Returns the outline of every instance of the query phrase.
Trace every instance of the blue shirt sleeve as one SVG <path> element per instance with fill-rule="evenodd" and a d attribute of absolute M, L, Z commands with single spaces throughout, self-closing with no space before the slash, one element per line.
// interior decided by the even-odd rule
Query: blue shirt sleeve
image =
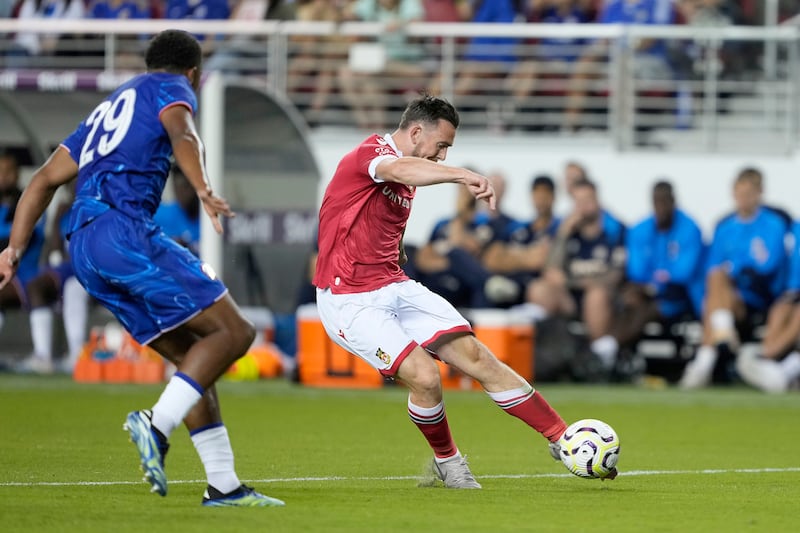
<path fill-rule="evenodd" d="M 429 243 L 433 243 L 437 241 L 446 239 L 447 237 L 446 229 L 450 221 L 449 219 L 442 219 L 436 223 L 432 231 L 431 235 L 429 239 Z"/>
<path fill-rule="evenodd" d="M 86 127 L 84 122 L 81 122 L 77 128 L 65 139 L 61 142 L 61 146 L 67 150 L 74 161 L 79 164 L 80 158 L 80 152 L 84 144 L 88 128 Z"/>
<path fill-rule="evenodd" d="M 725 229 L 728 219 L 725 219 L 719 223 L 715 229 L 714 235 L 709 249 L 707 265 L 708 270 L 721 267 L 727 261 L 724 252 L 724 239 Z"/>
<path fill-rule="evenodd" d="M 787 290 L 794 291 L 800 291 L 800 222 L 795 222 L 792 227 L 792 232 L 793 240 L 790 257 Z"/>
<path fill-rule="evenodd" d="M 649 283 L 651 280 L 652 268 L 648 265 L 649 261 L 647 259 L 648 243 L 652 237 L 648 229 L 648 221 L 646 220 L 634 227 L 628 232 L 626 240 L 627 256 L 627 264 L 626 269 L 627 277 L 632 281 L 636 283 Z"/>

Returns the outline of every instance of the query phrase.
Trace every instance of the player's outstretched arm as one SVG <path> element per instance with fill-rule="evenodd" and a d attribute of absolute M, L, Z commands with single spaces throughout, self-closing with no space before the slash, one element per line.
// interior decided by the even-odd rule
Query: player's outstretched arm
<path fill-rule="evenodd" d="M 0 289 L 6 285 L 15 274 L 19 261 L 28 244 L 37 222 L 47 208 L 59 186 L 71 180 L 77 175 L 78 166 L 64 147 L 59 147 L 50 157 L 45 164 L 36 171 L 30 183 L 24 191 L 19 201 L 16 211 L 7 248 L 0 253 Z"/>
<path fill-rule="evenodd" d="M 220 215 L 230 217 L 235 216 L 225 199 L 215 196 L 210 186 L 205 167 L 204 149 L 191 114 L 188 108 L 178 105 L 165 110 L 161 115 L 160 119 L 170 139 L 176 161 L 183 172 L 196 191 L 205 211 L 212 221 L 215 231 L 222 233 L 223 229 L 219 219 Z"/>
<path fill-rule="evenodd" d="M 460 183 L 466 185 L 470 192 L 478 199 L 485 199 L 493 210 L 495 206 L 495 199 L 494 190 L 488 178 L 467 169 L 443 165 L 430 160 L 417 157 L 401 157 L 380 161 L 375 170 L 376 176 L 385 181 L 396 182 L 412 186 L 424 186 L 442 183 Z"/>

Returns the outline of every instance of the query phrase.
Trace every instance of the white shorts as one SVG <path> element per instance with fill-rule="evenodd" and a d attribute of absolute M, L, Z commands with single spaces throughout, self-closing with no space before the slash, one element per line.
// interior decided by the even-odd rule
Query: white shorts
<path fill-rule="evenodd" d="M 317 289 L 317 306 L 320 318 L 327 333 L 336 343 L 365 361 L 384 375 L 390 376 L 394 375 L 405 357 L 418 345 L 426 349 L 444 334 L 458 332 L 472 333 L 472 329 L 466 319 L 446 300 L 415 281 L 405 280 L 369 292 L 346 294 L 334 294 L 328 289 Z"/>

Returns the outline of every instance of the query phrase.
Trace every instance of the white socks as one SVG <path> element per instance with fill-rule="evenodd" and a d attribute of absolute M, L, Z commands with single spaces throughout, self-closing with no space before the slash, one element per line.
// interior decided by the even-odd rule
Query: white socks
<path fill-rule="evenodd" d="M 781 361 L 779 363 L 789 382 L 800 376 L 800 352 L 796 351 L 793 351 Z"/>
<path fill-rule="evenodd" d="M 234 469 L 234 457 L 227 430 L 224 425 L 220 423 L 210 425 L 191 432 L 191 438 L 203 464 L 206 472 L 208 484 L 225 494 L 237 489 L 241 483 Z"/>
<path fill-rule="evenodd" d="M 34 354 L 35 357 L 43 361 L 52 361 L 53 321 L 53 310 L 49 307 L 38 307 L 30 311 L 29 318 L 30 328 Z"/>
<path fill-rule="evenodd" d="M 592 342 L 590 347 L 592 352 L 598 356 L 606 369 L 612 369 L 617 357 L 619 349 L 619 345 L 616 339 L 610 335 L 605 335 Z"/>
<path fill-rule="evenodd" d="M 712 346 L 703 345 L 698 348 L 693 364 L 699 368 L 706 370 L 710 373 L 712 371 L 717 359 L 717 355 L 716 348 Z"/>
<path fill-rule="evenodd" d="M 62 301 L 62 313 L 69 353 L 68 358 L 69 368 L 73 367 L 79 356 L 86 339 L 89 303 L 89 295 L 75 277 L 70 277 L 64 283 Z"/>
<path fill-rule="evenodd" d="M 152 407 L 152 424 L 168 438 L 177 426 L 178 427 L 191 409 L 201 399 L 203 392 L 203 388 L 187 375 L 177 371 L 171 378 L 156 404 Z"/>
<path fill-rule="evenodd" d="M 715 332 L 726 333 L 734 331 L 735 326 L 733 313 L 729 310 L 725 309 L 718 309 L 711 312 L 709 318 L 711 329 Z"/>

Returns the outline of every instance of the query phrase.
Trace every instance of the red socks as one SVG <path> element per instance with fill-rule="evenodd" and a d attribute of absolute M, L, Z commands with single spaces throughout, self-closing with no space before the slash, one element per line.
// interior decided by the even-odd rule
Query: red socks
<path fill-rule="evenodd" d="M 567 428 L 566 423 L 541 395 L 532 388 L 528 387 L 495 393 L 487 392 L 499 407 L 511 415 L 517 417 L 540 433 L 551 442 L 557 441 Z"/>
<path fill-rule="evenodd" d="M 408 413 L 410 418 L 423 434 L 427 440 L 437 458 L 448 458 L 457 454 L 458 450 L 452 438 L 444 408 L 443 402 L 432 408 L 425 408 L 414 405 L 409 399 L 408 406 Z"/>

